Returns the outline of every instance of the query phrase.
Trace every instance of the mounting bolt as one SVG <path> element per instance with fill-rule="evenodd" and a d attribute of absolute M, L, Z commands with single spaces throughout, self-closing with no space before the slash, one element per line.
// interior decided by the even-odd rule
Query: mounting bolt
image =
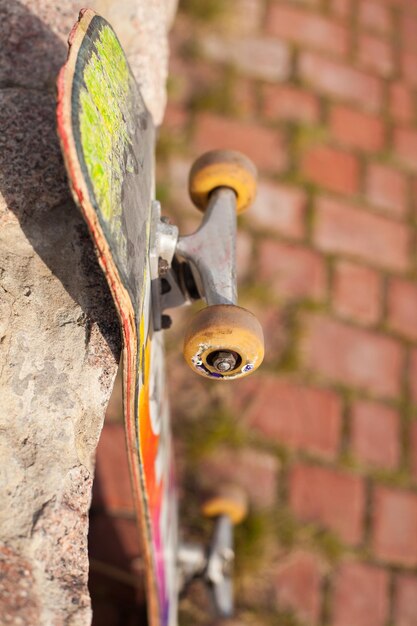
<path fill-rule="evenodd" d="M 237 360 L 235 356 L 232 352 L 219 351 L 212 360 L 213 366 L 216 370 L 222 373 L 230 371 L 234 369 L 236 365 Z"/>
<path fill-rule="evenodd" d="M 169 263 L 164 259 L 160 257 L 159 256 L 158 263 L 158 272 L 160 277 L 164 276 L 168 273 L 169 267 Z"/>
<path fill-rule="evenodd" d="M 170 316 L 165 314 L 164 313 L 161 317 L 161 328 L 165 330 L 170 328 L 172 324 L 172 320 Z"/>

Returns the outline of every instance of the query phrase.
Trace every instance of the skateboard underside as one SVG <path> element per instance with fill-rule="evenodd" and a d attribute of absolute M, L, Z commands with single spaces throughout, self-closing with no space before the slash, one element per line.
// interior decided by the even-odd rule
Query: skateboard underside
<path fill-rule="evenodd" d="M 177 517 L 169 422 L 169 409 L 165 390 L 163 349 L 161 333 L 153 333 L 151 309 L 151 283 L 149 265 L 149 252 L 154 192 L 154 126 L 117 37 L 109 24 L 90 10 L 83 10 L 70 35 L 68 59 L 58 77 L 58 132 L 73 195 L 83 214 L 94 242 L 98 258 L 111 290 L 121 322 L 123 338 L 123 376 L 124 410 L 128 454 L 140 532 L 145 549 L 148 611 L 151 626 L 175 626 L 177 594 L 176 583 Z"/>

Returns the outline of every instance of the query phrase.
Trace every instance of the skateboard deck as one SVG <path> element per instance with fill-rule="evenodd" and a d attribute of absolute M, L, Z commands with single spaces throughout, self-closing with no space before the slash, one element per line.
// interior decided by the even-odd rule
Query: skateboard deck
<path fill-rule="evenodd" d="M 154 333 L 152 323 L 151 281 L 149 256 L 154 194 L 154 165 L 155 131 L 151 116 L 147 109 L 116 34 L 108 23 L 90 9 L 83 10 L 70 35 L 68 58 L 58 77 L 57 126 L 64 159 L 73 196 L 82 212 L 94 243 L 98 259 L 109 285 L 121 323 L 123 342 L 123 404 L 128 455 L 141 542 L 145 549 L 145 569 L 149 626 L 175 626 L 177 621 L 176 557 L 177 553 L 177 501 L 172 457 L 168 402 L 165 389 L 162 333 Z"/>

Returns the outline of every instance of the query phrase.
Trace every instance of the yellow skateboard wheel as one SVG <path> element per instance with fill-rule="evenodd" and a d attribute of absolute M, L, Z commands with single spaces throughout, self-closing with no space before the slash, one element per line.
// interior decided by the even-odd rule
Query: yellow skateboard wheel
<path fill-rule="evenodd" d="M 220 150 L 214 150 L 204 154 L 195 161 L 191 169 L 189 177 L 189 194 L 196 207 L 204 212 L 208 206 L 210 194 L 217 188 L 225 187 L 233 190 L 236 195 L 236 210 L 238 214 L 246 210 L 253 202 L 256 196 L 257 178 L 257 171 L 255 165 L 244 155 L 236 151 Z"/>
<path fill-rule="evenodd" d="M 234 525 L 238 524 L 246 518 L 248 511 L 248 501 L 246 493 L 242 488 L 236 485 L 228 484 L 224 484 L 217 488 L 214 494 L 205 500 L 201 508 L 202 513 L 205 517 L 214 518 L 226 514 Z"/>
<path fill-rule="evenodd" d="M 233 305 L 211 305 L 197 312 L 188 328 L 184 341 L 183 354 L 188 365 L 197 373 L 203 376 L 220 380 L 229 380 L 244 377 L 257 369 L 263 360 L 264 352 L 264 341 L 261 325 L 253 314 L 244 308 Z"/>

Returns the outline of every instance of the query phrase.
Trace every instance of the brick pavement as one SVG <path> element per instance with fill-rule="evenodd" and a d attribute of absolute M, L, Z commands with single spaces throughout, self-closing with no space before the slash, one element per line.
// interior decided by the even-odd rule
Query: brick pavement
<path fill-rule="evenodd" d="M 188 226 L 196 222 L 185 192 L 187 169 L 199 152 L 225 146 L 247 152 L 261 171 L 256 206 L 240 220 L 245 268 L 240 290 L 243 304 L 254 309 L 264 324 L 267 350 L 265 366 L 252 379 L 216 390 L 184 371 L 173 340 L 169 354 L 175 426 L 179 434 L 185 511 L 203 476 L 239 479 L 252 495 L 252 517 L 238 538 L 241 552 L 254 542 L 258 558 L 242 560 L 238 570 L 239 607 L 248 624 L 344 626 L 417 626 L 417 260 L 415 255 L 417 170 L 417 1 L 408 0 L 231 0 L 227 3 L 206 2 L 214 10 L 204 17 L 203 2 L 184 1 L 171 37 L 172 51 L 169 104 L 161 133 L 159 187 L 169 213 Z M 182 319 L 173 333 L 180 341 Z M 184 458 L 193 470 L 186 472 Z"/>

